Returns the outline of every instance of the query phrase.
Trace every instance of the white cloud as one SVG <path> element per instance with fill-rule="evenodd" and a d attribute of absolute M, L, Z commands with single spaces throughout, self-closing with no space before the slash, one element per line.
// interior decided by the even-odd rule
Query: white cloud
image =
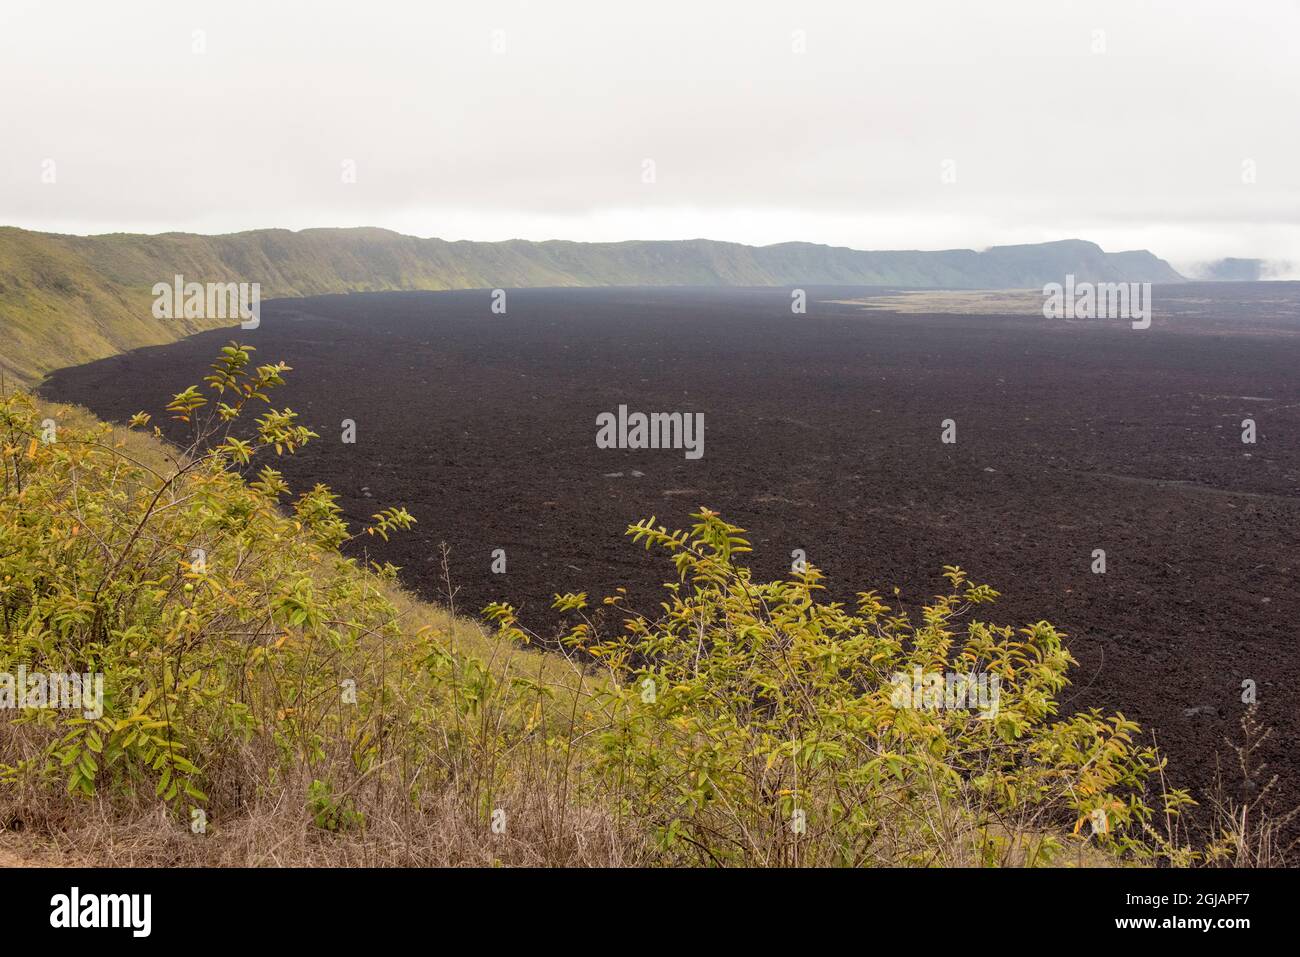
<path fill-rule="evenodd" d="M 1294 55 L 1300 4 L 1062 2 L 865 4 L 740 2 L 422 4 L 383 2 L 141 2 L 127 12 L 90 0 L 63 4 L 8 0 L 0 10 L 0 103 L 0 222 L 81 232 L 366 224 L 449 238 L 616 239 L 706 237 L 756 243 L 802 240 L 869 248 L 974 246 L 1079 236 L 1113 249 L 1145 246 L 1173 260 L 1239 256 L 1300 259 L 1300 59 Z M 55 184 L 39 181 L 47 159 L 58 164 Z M 342 183 L 343 161 L 356 161 L 356 183 Z M 655 161 L 656 182 L 641 181 L 646 158 Z M 942 181 L 943 161 L 955 161 L 956 182 Z M 1255 182 L 1241 181 L 1245 161 L 1254 163 Z"/>

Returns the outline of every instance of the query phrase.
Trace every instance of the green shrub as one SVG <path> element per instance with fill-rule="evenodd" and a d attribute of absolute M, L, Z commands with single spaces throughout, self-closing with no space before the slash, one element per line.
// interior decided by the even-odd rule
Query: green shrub
<path fill-rule="evenodd" d="M 254 737 L 274 743 L 283 772 L 297 761 L 309 766 L 324 760 L 327 749 L 344 746 L 361 774 L 377 760 L 376 713 L 393 688 L 365 646 L 369 638 L 396 638 L 395 614 L 378 589 L 396 569 L 359 566 L 336 551 L 348 533 L 333 495 L 321 485 L 301 495 L 283 512 L 278 504 L 287 489 L 278 472 L 266 466 L 248 483 L 235 472 L 268 452 L 292 452 L 313 437 L 290 410 L 268 409 L 254 420 L 250 436 L 238 438 L 231 427 L 283 380 L 284 364 L 249 368 L 249 347 L 230 345 L 206 378 L 212 401 L 191 386 L 167 406 L 177 420 L 195 425 L 193 443 L 163 468 L 134 458 L 107 426 L 45 434 L 30 396 L 15 393 L 0 400 L 4 468 L 0 490 L 0 671 L 102 673 L 105 683 L 103 715 L 92 721 L 76 710 L 29 708 L 16 713 L 13 724 L 33 731 L 22 741 L 30 752 L 0 765 L 0 781 L 62 777 L 67 791 L 89 795 L 108 781 L 135 791 L 147 787 L 165 802 L 203 803 L 205 782 L 223 763 L 236 762 Z M 413 520 L 401 509 L 376 514 L 371 534 L 409 526 Z M 341 686 L 356 687 L 356 706 L 344 708 Z"/>
<path fill-rule="evenodd" d="M 1134 745 L 1135 723 L 1093 710 L 1060 719 L 1056 700 L 1073 662 L 1055 628 L 1043 621 L 1018 630 L 962 618 L 998 595 L 987 586 L 970 584 L 959 567 L 945 569 L 951 588 L 913 616 L 894 611 L 873 592 L 861 594 L 855 611 L 822 599 L 821 574 L 813 567 L 789 580 L 758 584 L 736 558 L 750 549 L 740 530 L 706 509 L 689 531 L 669 532 L 651 519 L 628 528 L 634 540 L 666 550 L 678 574 L 656 618 L 628 613 L 621 635 L 598 635 L 584 594 L 557 595 L 555 607 L 582 615 L 564 640 L 608 669 L 609 690 L 598 696 L 597 768 L 627 817 L 651 826 L 667 862 L 755 865 L 797 865 L 1053 863 L 1067 846 L 1089 838 L 1110 852 L 1140 859 L 1180 853 L 1156 835 L 1144 792 L 1163 764 L 1151 748 Z M 996 676 L 1000 694 L 995 715 L 950 708 L 898 706 L 896 675 L 910 676 L 920 673 Z M 507 635 L 523 634 L 509 605 L 488 609 Z M 1163 796 L 1170 816 L 1190 800 L 1182 791 Z M 621 606 L 620 594 L 603 604 Z"/>

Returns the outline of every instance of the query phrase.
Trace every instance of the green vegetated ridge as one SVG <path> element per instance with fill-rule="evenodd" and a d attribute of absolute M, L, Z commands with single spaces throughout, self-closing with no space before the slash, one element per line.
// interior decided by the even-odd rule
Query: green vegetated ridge
<path fill-rule="evenodd" d="M 263 298 L 369 291 L 612 285 L 872 285 L 950 288 L 1032 288 L 1073 273 L 1079 280 L 1175 282 L 1183 279 L 1167 263 L 1146 251 L 1107 253 L 1094 244 L 1078 240 L 974 250 L 870 252 L 801 242 L 759 247 L 705 240 L 598 243 L 505 241 L 493 243 L 424 239 L 373 228 L 286 230 L 273 229 L 214 236 L 192 234 L 67 236 L 0 226 L 0 373 L 31 384 L 46 372 L 145 345 L 163 344 L 216 325 L 216 321 L 153 318 L 151 286 L 181 273 L 190 282 L 260 282 Z"/>

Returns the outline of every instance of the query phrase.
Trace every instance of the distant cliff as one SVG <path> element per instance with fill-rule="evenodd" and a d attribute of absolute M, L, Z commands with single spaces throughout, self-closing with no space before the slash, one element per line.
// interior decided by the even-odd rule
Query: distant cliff
<path fill-rule="evenodd" d="M 1080 280 L 1175 282 L 1183 280 L 1166 262 L 1146 251 L 1107 253 L 1093 243 L 1077 240 L 972 250 L 870 252 L 801 242 L 759 247 L 705 240 L 581 243 L 558 241 L 453 242 L 418 238 L 374 228 L 253 231 L 212 237 L 192 234 L 64 236 L 0 226 L 0 372 L 29 381 L 50 370 L 143 345 L 166 343 L 217 324 L 200 319 L 156 319 L 151 313 L 151 286 L 180 274 L 195 282 L 259 282 L 263 298 L 363 291 L 540 286 L 640 285 L 872 285 L 951 288 L 1036 288 L 1072 273 Z"/>

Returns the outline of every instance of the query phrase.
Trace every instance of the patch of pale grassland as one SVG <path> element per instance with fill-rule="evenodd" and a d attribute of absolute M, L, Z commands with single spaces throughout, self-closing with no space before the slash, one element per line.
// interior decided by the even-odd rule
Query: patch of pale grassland
<path fill-rule="evenodd" d="M 894 295 L 857 299 L 831 300 L 837 304 L 859 306 L 866 310 L 909 314 L 1015 315 L 1042 315 L 1043 297 L 1041 290 L 944 290 L 905 292 Z"/>

